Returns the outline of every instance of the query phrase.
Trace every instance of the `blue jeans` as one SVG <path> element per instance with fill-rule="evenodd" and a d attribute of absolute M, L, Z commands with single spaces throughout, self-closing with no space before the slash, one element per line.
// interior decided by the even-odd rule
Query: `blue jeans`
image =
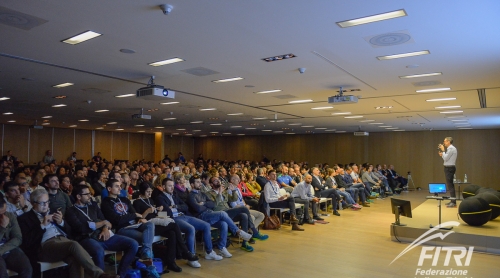
<path fill-rule="evenodd" d="M 116 233 L 133 239 L 137 241 L 138 243 L 143 245 L 141 252 L 141 255 L 149 258 L 153 258 L 152 243 L 154 239 L 155 227 L 152 222 L 146 222 L 141 225 L 137 228 L 133 229 L 134 228 L 122 228 Z"/>
<path fill-rule="evenodd" d="M 207 254 L 211 253 L 213 248 L 211 238 L 211 229 L 210 224 L 204 221 L 194 217 L 182 215 L 183 216 L 176 217 L 175 220 L 180 229 L 185 235 L 186 240 L 186 244 L 188 248 L 191 253 L 195 254 L 195 235 L 196 231 L 202 231 L 203 235 L 203 238 Z"/>
<path fill-rule="evenodd" d="M 104 250 L 115 251 L 124 251 L 124 255 L 123 255 L 119 265 L 118 271 L 118 275 L 124 278 L 128 268 L 131 264 L 134 259 L 138 249 L 138 245 L 137 241 L 131 238 L 124 236 L 118 235 L 114 235 L 106 241 L 98 241 L 91 238 L 87 238 L 79 242 L 82 247 L 87 251 L 92 258 L 94 264 L 104 270 Z"/>
<path fill-rule="evenodd" d="M 348 204 L 353 204 L 355 203 L 353 199 L 350 194 L 345 191 L 337 190 L 337 191 L 341 197 L 342 195 L 347 203 Z"/>
<path fill-rule="evenodd" d="M 212 226 L 219 229 L 220 237 L 217 245 L 220 250 L 226 247 L 228 228 L 233 234 L 237 234 L 238 228 L 234 223 L 232 219 L 228 216 L 226 212 L 222 211 L 214 212 L 206 211 L 200 215 L 200 219 L 207 222 Z"/>

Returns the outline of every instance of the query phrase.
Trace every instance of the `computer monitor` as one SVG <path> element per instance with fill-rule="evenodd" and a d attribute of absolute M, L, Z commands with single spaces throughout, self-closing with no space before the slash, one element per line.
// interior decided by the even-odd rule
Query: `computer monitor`
<path fill-rule="evenodd" d="M 395 214 L 395 223 L 393 223 L 393 225 L 400 226 L 404 226 L 406 225 L 400 223 L 400 216 L 404 216 L 410 218 L 412 218 L 411 206 L 411 202 L 407 200 L 406 200 L 391 198 L 391 203 L 392 213 Z"/>
<path fill-rule="evenodd" d="M 438 194 L 445 194 L 446 192 L 446 184 L 442 183 L 429 183 L 429 191 L 430 193 L 436 195 L 434 196 L 438 196 Z"/>

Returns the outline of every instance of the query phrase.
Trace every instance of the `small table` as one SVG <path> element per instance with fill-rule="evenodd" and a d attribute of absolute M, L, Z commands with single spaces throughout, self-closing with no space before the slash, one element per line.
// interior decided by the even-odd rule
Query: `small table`
<path fill-rule="evenodd" d="M 456 200 L 456 198 L 454 198 L 443 196 L 442 197 L 438 196 L 427 196 L 426 199 L 433 199 L 438 200 L 439 214 L 439 219 L 438 226 L 442 225 L 441 224 L 441 201 L 446 199 L 447 200 Z M 450 228 L 445 227 L 441 227 L 439 229 L 446 230 L 450 230 L 454 227 L 448 227 Z M 434 228 L 434 227 L 431 223 L 430 228 Z"/>
<path fill-rule="evenodd" d="M 462 184 L 463 184 L 467 185 L 472 183 L 468 182 L 463 182 L 457 181 L 459 182 L 455 182 L 453 183 L 458 185 L 458 198 L 455 199 L 460 201 L 464 199 L 461 198 L 461 190 L 460 188 Z"/>

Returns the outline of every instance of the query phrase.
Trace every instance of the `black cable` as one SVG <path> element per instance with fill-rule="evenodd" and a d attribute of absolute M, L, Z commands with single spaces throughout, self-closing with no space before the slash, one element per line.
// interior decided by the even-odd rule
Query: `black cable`
<path fill-rule="evenodd" d="M 393 223 L 392 227 L 393 231 L 393 234 L 396 239 L 399 243 L 402 243 L 398 238 L 395 231 L 395 226 Z"/>

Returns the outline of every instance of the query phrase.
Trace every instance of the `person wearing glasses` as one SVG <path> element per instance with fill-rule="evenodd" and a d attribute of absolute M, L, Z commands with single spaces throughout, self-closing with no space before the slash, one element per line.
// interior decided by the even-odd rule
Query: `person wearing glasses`
<path fill-rule="evenodd" d="M 93 263 L 92 259 L 85 249 L 77 242 L 69 239 L 67 234 L 69 230 L 68 226 L 63 219 L 61 210 L 57 210 L 53 213 L 49 213 L 49 193 L 44 189 L 37 189 L 30 195 L 33 209 L 17 218 L 21 231 L 23 240 L 21 246 L 21 248 L 29 258 L 33 270 L 40 270 L 37 261 L 50 262 L 65 261 L 69 266 L 70 277 L 81 277 L 81 268 L 83 268 L 86 274 L 93 277 L 105 278 L 106 277 L 120 277 L 116 275 L 108 275 L 100 268 Z M 37 272 L 32 276 L 37 276 Z"/>
<path fill-rule="evenodd" d="M 65 218 L 71 229 L 73 237 L 90 255 L 95 265 L 104 270 L 105 265 L 104 262 L 104 250 L 117 251 L 123 251 L 118 270 L 119 277 L 125 277 L 128 267 L 134 261 L 138 248 L 138 243 L 134 239 L 119 235 L 115 235 L 111 230 L 112 226 L 110 222 L 106 220 L 97 204 L 92 202 L 90 190 L 86 184 L 77 184 L 72 191 L 72 196 L 76 201 L 73 207 L 69 208 L 66 213 Z"/>

